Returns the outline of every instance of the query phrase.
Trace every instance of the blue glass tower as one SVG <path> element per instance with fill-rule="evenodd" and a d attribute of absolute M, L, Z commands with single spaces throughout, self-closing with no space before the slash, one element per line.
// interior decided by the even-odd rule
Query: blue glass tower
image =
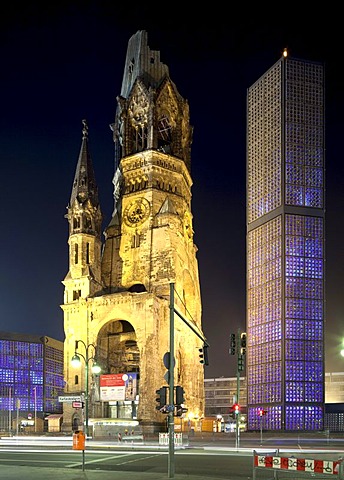
<path fill-rule="evenodd" d="M 63 353 L 63 343 L 50 337 L 4 332 L 0 332 L 0 432 L 13 431 L 17 415 L 24 430 L 41 431 L 39 427 L 27 425 L 40 418 L 42 423 L 48 413 L 62 413 L 62 404 L 58 402 L 58 396 L 63 394 L 64 390 Z"/>
<path fill-rule="evenodd" d="M 323 429 L 324 405 L 324 306 L 325 218 L 324 179 L 325 147 L 324 110 L 324 68 L 322 64 L 290 58 L 285 54 L 247 91 L 247 375 L 248 429 L 282 430 L 290 431 Z M 258 414 L 261 407 L 267 412 L 263 417 Z"/>

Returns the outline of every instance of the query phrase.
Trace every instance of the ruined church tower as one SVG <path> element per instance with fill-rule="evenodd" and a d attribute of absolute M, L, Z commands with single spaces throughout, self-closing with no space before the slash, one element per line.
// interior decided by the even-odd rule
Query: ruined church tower
<path fill-rule="evenodd" d="M 163 357 L 169 351 L 170 325 L 170 285 L 174 284 L 174 297 L 175 307 L 190 325 L 175 315 L 174 326 L 174 384 L 184 386 L 187 413 L 179 422 L 198 421 L 204 414 L 204 368 L 199 359 L 199 350 L 202 346 L 201 299 L 196 246 L 194 240 L 191 205 L 192 194 L 191 161 L 192 128 L 190 124 L 188 103 L 179 93 L 169 74 L 168 67 L 160 61 L 160 52 L 149 49 L 146 31 L 139 31 L 129 39 L 121 91 L 117 99 L 117 110 L 111 128 L 115 147 L 114 206 L 112 217 L 104 232 L 103 242 L 101 232 L 102 217 L 88 140 L 88 125 L 84 122 L 82 143 L 66 217 L 69 224 L 69 270 L 63 282 L 65 289 L 63 306 L 65 338 L 64 351 L 66 396 L 88 396 L 88 424 L 101 426 L 123 418 L 137 420 L 145 431 L 155 431 L 165 424 L 166 416 L 156 409 L 156 390 L 166 384 Z M 66 401 L 64 405 L 63 429 L 67 430 L 85 424 L 85 412 Z M 112 398 L 104 383 L 120 378 L 135 380 L 135 386 L 125 398 Z M 75 369 L 70 362 L 75 353 L 82 354 L 81 367 Z M 101 374 L 96 376 L 90 372 L 95 361 L 101 368 Z"/>

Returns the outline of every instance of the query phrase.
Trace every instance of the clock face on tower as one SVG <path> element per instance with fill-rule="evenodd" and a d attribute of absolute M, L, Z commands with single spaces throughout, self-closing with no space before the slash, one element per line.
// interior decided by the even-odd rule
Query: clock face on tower
<path fill-rule="evenodd" d="M 132 227 L 140 224 L 144 222 L 148 218 L 150 210 L 150 206 L 148 201 L 144 198 L 139 198 L 134 201 L 127 206 L 124 212 L 124 220 L 126 224 Z"/>

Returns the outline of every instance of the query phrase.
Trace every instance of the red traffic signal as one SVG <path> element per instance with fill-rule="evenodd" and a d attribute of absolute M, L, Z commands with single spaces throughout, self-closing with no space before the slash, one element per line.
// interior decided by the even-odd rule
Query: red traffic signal
<path fill-rule="evenodd" d="M 266 411 L 262 408 L 261 407 L 258 411 L 258 415 L 261 416 L 265 415 L 266 413 Z"/>
<path fill-rule="evenodd" d="M 234 404 L 232 408 L 233 408 L 233 412 L 236 414 L 239 414 L 240 412 L 240 408 L 239 404 Z"/>

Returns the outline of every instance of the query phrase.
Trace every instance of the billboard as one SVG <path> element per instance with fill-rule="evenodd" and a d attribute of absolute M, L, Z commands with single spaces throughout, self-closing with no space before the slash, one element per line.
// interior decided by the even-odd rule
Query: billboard
<path fill-rule="evenodd" d="M 127 400 L 131 401 L 136 399 L 137 391 L 137 373 L 133 372 L 128 373 L 110 374 L 100 375 L 100 401 L 122 401 Z"/>

